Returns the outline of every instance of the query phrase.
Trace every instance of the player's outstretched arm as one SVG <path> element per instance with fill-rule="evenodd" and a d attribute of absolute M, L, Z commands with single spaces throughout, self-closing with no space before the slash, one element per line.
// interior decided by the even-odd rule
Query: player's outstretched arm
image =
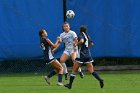
<path fill-rule="evenodd" d="M 52 43 L 52 41 L 48 39 L 45 40 L 49 43 L 49 44 L 52 50 L 53 49 L 56 47 L 54 43 Z"/>
<path fill-rule="evenodd" d="M 56 43 L 53 45 L 55 46 L 52 50 L 52 52 L 56 51 L 56 49 L 60 46 L 61 42 L 60 37 L 57 37 Z"/>

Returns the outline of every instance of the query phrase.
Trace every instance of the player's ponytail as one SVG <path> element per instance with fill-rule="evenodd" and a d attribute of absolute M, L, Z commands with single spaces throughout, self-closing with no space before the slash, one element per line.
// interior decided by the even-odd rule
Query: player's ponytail
<path fill-rule="evenodd" d="M 93 42 L 92 41 L 90 37 L 87 33 L 87 27 L 83 25 L 81 26 L 80 27 L 80 32 L 85 34 L 87 36 L 88 40 L 88 45 L 92 45 Z"/>

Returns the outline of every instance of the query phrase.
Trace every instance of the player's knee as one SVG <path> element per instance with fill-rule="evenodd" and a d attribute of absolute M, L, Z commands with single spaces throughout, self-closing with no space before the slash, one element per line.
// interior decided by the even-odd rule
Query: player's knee
<path fill-rule="evenodd" d="M 58 69 L 55 69 L 55 72 L 58 73 L 59 72 Z"/>
<path fill-rule="evenodd" d="M 75 59 L 72 59 L 72 62 L 75 62 Z"/>
<path fill-rule="evenodd" d="M 65 60 L 64 59 L 60 59 L 60 63 L 65 63 Z"/>
<path fill-rule="evenodd" d="M 59 73 L 60 72 L 63 72 L 63 67 L 62 66 L 58 68 Z"/>
<path fill-rule="evenodd" d="M 61 66 L 60 71 L 64 72 L 62 71 L 64 70 L 63 67 L 62 68 Z"/>
<path fill-rule="evenodd" d="M 88 71 L 91 75 L 92 73 L 94 72 Z"/>
<path fill-rule="evenodd" d="M 91 75 L 94 71 L 93 69 L 88 69 L 88 71 Z"/>
<path fill-rule="evenodd" d="M 72 71 L 72 73 L 76 74 L 78 71 L 78 69 L 77 68 L 73 68 Z"/>

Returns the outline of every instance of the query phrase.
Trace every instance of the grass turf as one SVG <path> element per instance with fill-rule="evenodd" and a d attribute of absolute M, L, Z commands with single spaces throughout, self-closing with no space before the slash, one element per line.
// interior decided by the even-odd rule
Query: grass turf
<path fill-rule="evenodd" d="M 100 72 L 100 76 L 104 79 L 105 83 L 105 86 L 102 90 L 99 86 L 99 84 L 97 80 L 90 75 L 88 74 L 85 75 L 84 79 L 81 79 L 79 75 L 77 75 L 75 80 L 73 84 L 73 86 L 71 90 L 68 89 L 63 86 L 57 86 L 56 84 L 57 80 L 57 76 L 53 77 L 51 80 L 51 84 L 49 87 L 46 83 L 43 78 L 43 75 L 39 74 L 0 74 L 0 93 L 140 93 L 140 71 L 123 71 L 121 72 Z M 66 84 L 68 82 L 64 80 L 64 84 Z"/>

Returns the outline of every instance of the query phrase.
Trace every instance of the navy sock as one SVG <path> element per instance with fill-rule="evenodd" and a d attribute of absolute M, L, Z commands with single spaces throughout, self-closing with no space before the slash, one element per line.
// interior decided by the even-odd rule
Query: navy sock
<path fill-rule="evenodd" d="M 72 86 L 73 81 L 74 81 L 76 75 L 75 74 L 71 74 L 70 77 L 69 85 Z"/>
<path fill-rule="evenodd" d="M 94 71 L 92 74 L 98 81 L 103 81 L 100 77 L 97 72 Z"/>
<path fill-rule="evenodd" d="M 56 74 L 56 72 L 54 70 L 52 71 L 47 75 L 48 77 L 49 78 L 50 78 Z"/>
<path fill-rule="evenodd" d="M 62 82 L 62 74 L 58 74 L 58 82 Z"/>

